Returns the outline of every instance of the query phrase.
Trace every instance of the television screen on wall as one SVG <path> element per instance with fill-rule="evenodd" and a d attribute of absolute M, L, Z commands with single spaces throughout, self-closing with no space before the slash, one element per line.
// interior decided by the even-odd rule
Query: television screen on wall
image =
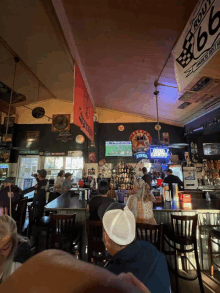
<path fill-rule="evenodd" d="M 205 156 L 209 156 L 209 155 L 211 156 L 216 155 L 220 155 L 220 143 L 203 143 L 203 152 Z"/>
<path fill-rule="evenodd" d="M 131 157 L 132 155 L 132 145 L 131 141 L 106 141 L 105 144 L 105 156 L 109 156 L 126 157 Z"/>

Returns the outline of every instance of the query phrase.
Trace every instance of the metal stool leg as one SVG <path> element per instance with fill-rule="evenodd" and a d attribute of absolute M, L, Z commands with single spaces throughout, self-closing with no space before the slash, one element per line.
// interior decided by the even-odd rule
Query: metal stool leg
<path fill-rule="evenodd" d="M 175 259 L 175 273 L 176 287 L 176 291 L 174 291 L 178 293 L 179 292 L 179 288 L 178 275 L 178 262 L 177 255 L 176 244 L 174 241 L 174 245 L 175 255 L 174 253 Z"/>
<path fill-rule="evenodd" d="M 205 293 L 203 285 L 203 281 L 202 280 L 200 267 L 198 253 L 197 247 L 197 243 L 195 243 L 194 246 L 195 260 L 196 260 L 197 270 L 198 279 L 200 287 L 200 291 L 201 293 Z"/>
<path fill-rule="evenodd" d="M 210 256 L 209 257 L 209 266 L 210 274 L 213 278 L 214 272 L 214 270 L 212 258 L 212 250 L 211 235 L 209 231 L 209 233 L 208 244 Z"/>

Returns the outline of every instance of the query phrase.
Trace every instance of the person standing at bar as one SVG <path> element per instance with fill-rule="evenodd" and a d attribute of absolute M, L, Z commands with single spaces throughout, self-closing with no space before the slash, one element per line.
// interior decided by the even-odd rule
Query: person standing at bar
<path fill-rule="evenodd" d="M 61 194 L 61 190 L 64 179 L 65 180 L 64 176 L 65 178 L 65 171 L 63 170 L 61 170 L 58 174 L 56 181 L 54 186 L 55 186 L 56 193 L 60 194 L 59 195 Z"/>
<path fill-rule="evenodd" d="M 61 194 L 64 194 L 66 192 L 70 191 L 70 190 L 72 186 L 71 177 L 72 179 L 72 174 L 70 173 L 66 173 L 65 176 L 66 179 L 63 181 L 61 190 Z"/>
<path fill-rule="evenodd" d="M 152 177 L 148 174 L 147 169 L 146 167 L 143 167 L 142 171 L 144 175 L 143 175 L 142 179 L 146 182 L 144 183 L 147 183 L 150 187 L 151 190 L 152 182 Z"/>
<path fill-rule="evenodd" d="M 183 183 L 178 176 L 173 175 L 173 173 L 171 169 L 167 169 L 166 172 L 167 176 L 164 180 L 164 183 L 168 183 L 169 185 L 169 190 L 171 190 L 171 195 L 173 199 L 173 194 L 172 185 L 173 183 L 177 183 L 178 185 L 178 189 L 180 190 L 184 185 Z"/>

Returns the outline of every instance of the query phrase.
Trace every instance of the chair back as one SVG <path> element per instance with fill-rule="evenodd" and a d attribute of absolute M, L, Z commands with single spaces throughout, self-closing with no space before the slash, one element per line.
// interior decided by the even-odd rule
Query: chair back
<path fill-rule="evenodd" d="M 182 216 L 172 215 L 171 213 L 171 218 L 172 228 L 176 236 L 183 237 L 192 237 L 196 238 L 196 230 L 198 219 L 198 214 L 197 214 L 193 216 Z"/>
<path fill-rule="evenodd" d="M 157 224 L 155 225 L 143 223 L 136 223 L 136 230 L 137 238 L 140 240 L 144 240 L 149 242 L 155 246 L 160 252 L 162 249 L 162 234 L 163 224 Z"/>
<path fill-rule="evenodd" d="M 104 264 L 103 262 L 106 258 L 105 253 L 106 251 L 105 246 L 103 240 L 103 226 L 102 221 L 96 221 L 88 220 L 87 219 L 86 224 L 88 239 L 88 260 L 91 264 L 91 262 L 95 264 L 103 263 Z"/>
<path fill-rule="evenodd" d="M 17 225 L 18 233 L 21 234 L 22 232 L 22 231 L 24 224 L 26 216 L 26 212 L 27 206 L 28 197 L 26 197 L 20 200 L 19 201 L 17 205 L 17 210 L 16 208 L 17 214 L 15 219 L 17 223 Z"/>
<path fill-rule="evenodd" d="M 43 215 L 44 211 L 44 207 L 40 206 L 28 206 L 29 218 L 29 224 L 35 222 L 33 221 L 37 221 L 40 220 L 40 219 Z"/>
<path fill-rule="evenodd" d="M 73 235 L 76 217 L 76 214 L 68 215 L 58 215 L 50 213 L 51 221 L 51 243 L 52 247 L 55 247 L 55 243 L 59 243 L 60 244 L 60 248 L 62 247 L 62 243 L 70 242 L 72 244 L 71 242 L 73 242 Z"/>
<path fill-rule="evenodd" d="M 107 195 L 109 198 L 116 199 L 116 194 L 115 190 L 109 190 L 107 193 Z"/>

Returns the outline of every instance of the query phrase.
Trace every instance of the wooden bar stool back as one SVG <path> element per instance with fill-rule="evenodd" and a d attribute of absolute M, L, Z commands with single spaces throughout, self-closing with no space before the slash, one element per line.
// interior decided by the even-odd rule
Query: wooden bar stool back
<path fill-rule="evenodd" d="M 156 224 L 156 225 L 141 223 L 136 223 L 136 234 L 138 239 L 147 241 L 151 243 L 152 243 L 160 252 L 162 248 L 162 234 L 163 224 Z"/>
<path fill-rule="evenodd" d="M 88 262 L 103 266 L 106 260 L 106 256 L 105 253 L 106 251 L 105 246 L 103 240 L 103 226 L 102 221 L 97 221 L 87 220 L 86 223 L 88 239 Z"/>
<path fill-rule="evenodd" d="M 51 246 L 52 248 L 56 248 L 56 244 L 59 244 L 59 249 L 66 250 L 70 252 L 72 252 L 74 236 L 74 230 L 75 226 L 76 214 L 68 215 L 56 215 L 51 213 Z M 69 244 L 66 248 L 64 245 Z"/>
<path fill-rule="evenodd" d="M 198 278 L 201 293 L 205 293 L 202 280 L 200 267 L 198 254 L 197 245 L 196 233 L 197 229 L 198 215 L 190 216 L 179 216 L 171 214 L 171 223 L 172 227 L 171 230 L 167 229 L 164 229 L 164 239 L 170 247 L 174 248 L 175 264 L 176 292 L 179 290 L 178 285 L 178 277 L 187 280 L 194 280 Z M 178 262 L 177 255 L 181 255 L 182 264 L 183 270 L 187 272 L 186 261 L 188 260 L 192 266 L 197 272 L 196 276 L 190 278 L 185 276 L 178 273 Z M 186 254 L 190 252 L 194 252 L 196 265 L 196 269 L 193 265 L 188 259 Z M 167 238 L 173 242 L 173 245 L 165 239 Z"/>

